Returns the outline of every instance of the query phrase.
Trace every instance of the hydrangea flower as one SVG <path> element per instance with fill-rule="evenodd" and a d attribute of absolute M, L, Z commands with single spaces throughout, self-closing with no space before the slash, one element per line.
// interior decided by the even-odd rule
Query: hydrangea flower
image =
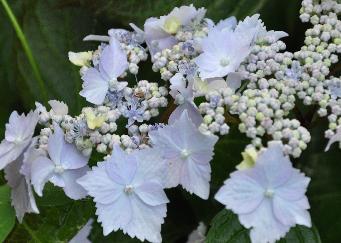
<path fill-rule="evenodd" d="M 195 230 L 191 232 L 186 243 L 204 243 L 206 238 L 205 236 L 207 231 L 207 226 L 202 222 L 200 222 L 198 226 Z"/>
<path fill-rule="evenodd" d="M 115 146 L 112 155 L 106 161 L 101 162 L 84 176 L 78 180 L 78 183 L 84 187 L 96 203 L 96 215 L 98 215 L 98 221 L 102 223 L 103 231 L 104 235 L 108 235 L 111 231 L 116 231 L 120 229 L 131 237 L 136 237 L 142 241 L 147 240 L 151 242 L 161 242 L 161 225 L 164 221 L 166 215 L 168 199 L 163 190 L 164 169 L 165 163 L 163 163 L 158 153 L 153 149 L 136 150 L 128 154 L 118 146 Z"/>
<path fill-rule="evenodd" d="M 109 89 L 109 84 L 113 82 L 118 82 L 117 79 L 120 76 L 125 72 L 128 67 L 127 57 L 124 51 L 121 49 L 120 44 L 115 38 L 110 38 L 110 43 L 103 50 L 100 57 L 98 68 L 91 68 L 87 69 L 85 73 L 82 77 L 83 81 L 83 89 L 80 93 L 81 96 L 85 97 L 88 102 L 98 105 L 102 104 L 104 101 Z"/>
<path fill-rule="evenodd" d="M 75 65 L 78 66 L 82 67 L 85 66 L 90 66 L 90 62 L 92 58 L 93 52 L 91 51 L 88 51 L 84 52 L 77 52 L 79 53 L 72 52 L 68 52 L 68 57 L 70 62 Z"/>
<path fill-rule="evenodd" d="M 45 184 L 49 181 L 55 185 L 62 188 L 67 196 L 75 200 L 81 199 L 86 196 L 86 192 L 80 185 L 76 183 L 76 180 L 85 174 L 89 168 L 87 164 L 89 157 L 84 156 L 80 151 L 78 151 L 75 145 L 67 143 L 64 138 L 64 133 L 60 127 L 56 124 L 54 124 L 54 133 L 49 137 L 47 150 L 49 157 L 43 156 L 39 156 L 32 162 L 31 169 L 31 181 L 37 194 L 41 196 Z"/>
<path fill-rule="evenodd" d="M 68 114 L 68 106 L 63 102 L 55 100 L 51 100 L 47 103 L 51 106 L 52 110 L 55 115 L 63 116 Z"/>
<path fill-rule="evenodd" d="M 339 127 L 336 132 L 330 139 L 325 149 L 325 151 L 328 151 L 329 150 L 331 145 L 336 142 L 341 142 L 341 127 Z"/>
<path fill-rule="evenodd" d="M 126 126 L 127 127 L 129 127 L 134 124 L 135 121 L 140 122 L 144 121 L 143 120 L 143 114 L 145 113 L 146 107 L 137 97 L 130 97 L 125 104 L 120 107 L 120 110 L 123 116 L 127 118 L 128 118 L 128 122 Z"/>
<path fill-rule="evenodd" d="M 9 122 L 6 125 L 5 138 L 0 145 L 0 170 L 7 166 L 10 163 L 16 160 L 24 152 L 31 142 L 34 132 L 36 126 L 39 118 L 37 113 L 31 111 L 26 117 L 25 114 L 20 115 L 15 111 L 10 114 Z"/>
<path fill-rule="evenodd" d="M 230 73 L 235 72 L 240 65 L 248 55 L 250 52 L 250 41 L 246 38 L 242 38 L 242 36 L 238 33 L 230 31 L 220 31 L 214 28 L 215 29 L 210 30 L 207 37 L 204 38 L 201 43 L 203 53 L 198 56 L 194 60 L 198 67 L 200 77 L 204 79 L 209 78 L 224 77 Z"/>
<path fill-rule="evenodd" d="M 248 15 L 244 20 L 239 22 L 235 29 L 235 32 L 240 34 L 244 38 L 252 43 L 256 41 L 256 40 L 263 41 L 267 41 L 274 42 L 289 35 L 285 32 L 281 31 L 267 31 L 265 26 L 263 22 L 259 19 L 260 15 L 256 14 L 250 17 Z"/>
<path fill-rule="evenodd" d="M 293 61 L 291 65 L 291 68 L 286 70 L 285 73 L 285 77 L 290 79 L 294 81 L 299 81 L 301 77 L 303 71 L 301 66 L 299 62 L 297 61 Z"/>
<path fill-rule="evenodd" d="M 183 75 L 177 72 L 170 80 L 171 85 L 170 88 L 171 89 L 170 93 L 171 95 L 179 105 L 177 107 L 172 113 L 169 118 L 170 125 L 180 118 L 181 114 L 186 110 L 193 123 L 198 126 L 201 124 L 203 119 L 199 112 L 197 107 L 194 102 L 193 82 L 187 82 Z"/>
<path fill-rule="evenodd" d="M 192 121 L 186 111 L 184 111 L 178 120 L 172 124 L 158 129 L 149 133 L 150 138 L 153 146 L 161 152 L 168 164 L 166 182 L 166 187 L 174 187 L 181 184 L 183 188 L 190 192 L 195 194 L 203 199 L 207 199 L 209 195 L 211 171 L 210 162 L 213 156 L 213 152 L 214 146 L 218 139 L 218 137 L 213 135 L 205 135 L 201 133 Z"/>
<path fill-rule="evenodd" d="M 288 157 L 283 154 L 283 147 L 281 143 L 277 142 L 271 142 L 266 150 L 260 153 L 253 168 L 232 172 L 230 178 L 224 182 L 224 186 L 220 188 L 215 197 L 218 201 L 237 214 L 242 225 L 247 228 L 251 228 L 250 235 L 252 242 L 274 243 L 286 234 L 290 228 L 298 224 L 311 227 L 311 219 L 308 211 L 309 207 L 309 203 L 305 194 L 310 178 L 306 177 L 298 170 L 293 167 Z"/>
<path fill-rule="evenodd" d="M 91 243 L 91 242 L 88 238 L 88 237 L 90 234 L 92 229 L 93 219 L 89 219 L 88 221 L 82 228 L 69 242 L 70 243 Z"/>
<path fill-rule="evenodd" d="M 233 31 L 235 28 L 237 24 L 237 19 L 233 16 L 232 16 L 222 20 L 221 20 L 215 25 L 212 20 L 209 19 L 207 20 L 209 29 L 213 29 L 213 28 L 220 31 Z"/>
<path fill-rule="evenodd" d="M 191 5 L 189 6 L 183 6 L 174 8 L 168 15 L 158 18 L 152 17 L 147 19 L 144 25 L 145 39 L 146 42 L 152 57 L 156 53 L 165 49 L 171 47 L 177 43 L 177 39 L 173 36 L 178 30 L 181 26 L 185 26 L 189 24 L 194 20 L 199 20 L 203 18 L 206 12 L 204 8 L 197 9 Z"/>
<path fill-rule="evenodd" d="M 5 177 L 9 186 L 11 187 L 11 203 L 15 210 L 18 221 L 22 222 L 23 218 L 26 213 L 39 213 L 33 193 L 30 180 L 30 165 L 33 160 L 41 154 L 33 147 L 36 143 L 36 139 L 33 140 L 27 151 L 14 161 L 5 167 Z"/>

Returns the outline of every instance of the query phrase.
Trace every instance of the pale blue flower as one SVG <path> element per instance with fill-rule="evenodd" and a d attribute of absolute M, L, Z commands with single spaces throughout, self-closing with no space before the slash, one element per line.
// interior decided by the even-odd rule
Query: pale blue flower
<path fill-rule="evenodd" d="M 213 28 L 220 31 L 233 31 L 235 28 L 237 24 L 237 19 L 233 16 L 232 16 L 222 20 L 221 20 L 216 24 L 213 23 L 213 21 L 209 21 L 208 24 L 209 29 L 213 29 Z"/>
<path fill-rule="evenodd" d="M 102 52 L 100 58 L 98 68 L 91 68 L 87 69 L 85 73 L 82 77 L 83 81 L 83 89 L 80 93 L 81 96 L 85 97 L 88 102 L 98 105 L 102 104 L 104 101 L 108 91 L 110 82 L 117 82 L 117 78 L 125 72 L 128 67 L 127 57 L 125 52 L 121 49 L 120 44 L 115 38 L 110 38 L 110 44 L 105 47 Z"/>
<path fill-rule="evenodd" d="M 128 118 L 128 125 L 127 123 L 126 127 L 129 127 L 135 123 L 135 121 L 140 122 L 142 122 L 144 113 L 145 113 L 146 107 L 138 98 L 133 96 L 133 97 L 130 98 L 119 108 L 122 114 L 125 118 Z"/>
<path fill-rule="evenodd" d="M 48 144 L 48 153 L 49 157 L 40 156 L 33 161 L 31 167 L 31 181 L 37 194 L 41 196 L 45 184 L 49 181 L 58 187 L 62 187 L 66 195 L 71 198 L 77 200 L 86 197 L 86 191 L 81 186 L 76 183 L 76 180 L 85 174 L 89 168 L 87 164 L 89 157 L 84 156 L 80 151 L 78 151 L 75 145 L 67 143 L 64 138 L 64 133 L 60 127 L 56 124 L 54 124 L 54 133 L 49 137 Z"/>
<path fill-rule="evenodd" d="M 299 62 L 297 61 L 293 61 L 290 69 L 288 68 L 285 72 L 285 77 L 291 80 L 295 81 L 299 81 L 301 77 L 302 73 L 302 68 Z"/>
<path fill-rule="evenodd" d="M 148 133 L 152 144 L 155 149 L 159 150 L 162 155 L 166 160 L 168 165 L 166 183 L 166 187 L 174 187 L 180 184 L 185 189 L 191 193 L 193 193 L 202 198 L 207 199 L 209 195 L 211 172 L 210 162 L 213 156 L 213 152 L 214 146 L 218 139 L 218 137 L 213 135 L 203 135 L 193 123 L 188 115 L 187 111 L 184 111 L 180 117 L 172 124 Z"/>
<path fill-rule="evenodd" d="M 207 11 L 203 8 L 197 9 L 191 5 L 189 6 L 183 6 L 174 8 L 168 15 L 158 18 L 152 17 L 147 19 L 144 25 L 145 39 L 148 47 L 152 57 L 152 59 L 154 54 L 167 48 L 170 48 L 177 43 L 177 39 L 173 36 L 180 28 L 180 27 L 189 25 L 192 21 L 196 21 L 201 20 L 204 16 Z"/>
<path fill-rule="evenodd" d="M 36 139 L 34 139 L 29 147 L 24 154 L 11 163 L 5 167 L 5 177 L 9 186 L 11 187 L 11 203 L 15 210 L 18 221 L 22 222 L 23 218 L 26 213 L 39 213 L 34 196 L 31 185 L 30 180 L 30 165 L 32 161 L 41 154 L 34 148 L 36 143 Z"/>
<path fill-rule="evenodd" d="M 122 150 L 119 146 L 115 146 L 112 153 L 111 157 L 105 161 L 100 163 L 84 176 L 77 181 L 86 189 L 89 195 L 93 197 L 96 204 L 98 221 L 102 223 L 104 236 L 120 229 L 131 237 L 136 237 L 142 241 L 147 240 L 151 242 L 161 242 L 161 225 L 164 221 L 167 209 L 165 204 L 169 202 L 163 190 L 163 184 L 165 169 L 165 165 L 157 152 L 153 149 L 136 150 L 129 154 Z"/>
<path fill-rule="evenodd" d="M 9 164 L 14 161 L 22 155 L 25 150 L 31 142 L 34 132 L 36 126 L 39 118 L 37 112 L 30 112 L 26 117 L 25 114 L 20 115 L 15 111 L 10 114 L 9 122 L 6 125 L 5 138 L 0 145 L 0 170 L 7 166 Z"/>
<path fill-rule="evenodd" d="M 332 79 L 328 81 L 327 85 L 332 98 L 334 99 L 341 98 L 341 81 L 338 79 Z"/>
<path fill-rule="evenodd" d="M 178 101 L 180 96 L 181 101 L 176 108 L 172 113 L 169 118 L 168 122 L 171 124 L 178 120 L 184 111 L 186 110 L 193 123 L 197 126 L 201 124 L 203 119 L 197 107 L 194 102 L 193 82 L 187 82 L 183 75 L 177 72 L 170 80 L 171 85 L 170 88 L 171 89 L 170 93 L 173 98 Z"/>
<path fill-rule="evenodd" d="M 285 32 L 281 31 L 267 31 L 265 26 L 261 19 L 259 19 L 260 14 L 256 14 L 252 16 L 247 16 L 244 20 L 239 22 L 235 29 L 235 32 L 239 34 L 244 38 L 249 41 L 253 44 L 256 40 L 265 41 L 275 42 L 280 39 L 289 35 Z"/>
<path fill-rule="evenodd" d="M 273 243 L 285 236 L 289 229 L 297 224 L 304 225 L 311 228 L 311 220 L 308 210 L 310 206 L 307 198 L 305 195 L 310 179 L 293 167 L 288 157 L 283 154 L 283 148 L 281 143 L 277 142 L 272 142 L 267 149 L 259 154 L 254 167 L 247 169 L 233 172 L 215 196 L 215 199 L 223 204 L 229 209 L 238 214 L 239 220 L 244 227 L 251 229 L 250 234 L 252 243 Z"/>
<path fill-rule="evenodd" d="M 230 73 L 235 72 L 243 61 L 249 54 L 251 49 L 250 44 L 250 40 L 247 38 L 243 38 L 241 34 L 235 32 L 229 31 L 221 31 L 214 28 L 208 32 L 208 36 L 203 39 L 201 43 L 203 53 L 198 56 L 194 60 L 198 67 L 200 77 L 204 79 L 209 78 L 224 77 Z"/>
<path fill-rule="evenodd" d="M 82 228 L 69 242 L 70 243 L 91 243 L 91 242 L 88 238 L 90 234 L 92 229 L 93 219 L 89 219 L 88 221 Z"/>

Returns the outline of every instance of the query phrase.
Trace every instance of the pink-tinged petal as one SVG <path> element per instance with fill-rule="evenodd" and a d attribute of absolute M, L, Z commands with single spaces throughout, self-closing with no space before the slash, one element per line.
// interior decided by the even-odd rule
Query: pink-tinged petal
<path fill-rule="evenodd" d="M 109 79 L 107 81 L 115 79 L 122 75 L 128 67 L 127 57 L 125 52 L 122 49 L 119 42 L 113 37 L 112 38 L 111 36 L 109 45 L 105 47 L 101 54 L 99 65 L 99 69 L 102 75 L 104 72 L 105 76 Z"/>
<path fill-rule="evenodd" d="M 163 204 L 165 204 L 169 202 L 167 196 L 163 190 L 162 186 L 158 183 L 152 182 L 147 182 L 141 185 L 140 185 L 134 189 L 134 191 L 143 202 L 151 206 L 157 206 Z"/>
<path fill-rule="evenodd" d="M 125 151 L 124 151 L 117 145 L 118 146 L 114 146 L 113 150 L 112 155 L 107 161 L 105 165 L 106 171 L 110 178 L 114 181 L 119 184 L 124 185 L 130 184 L 134 177 L 137 169 L 137 159 L 132 156 L 128 157 L 128 156 Z"/>
<path fill-rule="evenodd" d="M 132 215 L 133 215 L 131 220 L 129 224 L 122 228 L 123 232 L 127 234 L 131 237 L 135 237 L 142 241 L 146 240 L 152 242 L 158 243 L 162 241 L 161 236 L 161 226 L 164 222 L 164 218 L 166 215 L 167 210 L 166 203 L 158 206 L 150 206 L 144 203 L 141 199 L 134 195 L 131 198 L 131 203 L 133 211 Z"/>
<path fill-rule="evenodd" d="M 256 167 L 261 167 L 264 171 L 270 187 L 275 188 L 280 186 L 285 183 L 289 180 L 291 176 L 293 171 L 292 169 L 292 165 L 288 157 L 283 155 L 283 148 L 281 142 L 274 142 L 268 145 L 270 146 L 266 150 L 260 153 L 256 161 Z"/>
<path fill-rule="evenodd" d="M 42 196 L 42 192 L 45 184 L 48 182 L 52 175 L 53 175 L 55 166 L 53 162 L 49 159 L 45 157 L 39 157 L 32 162 L 31 171 L 31 182 L 36 192 L 39 196 Z"/>
<path fill-rule="evenodd" d="M 122 195 L 124 188 L 123 186 L 116 183 L 110 179 L 106 171 L 105 167 L 105 163 L 97 163 L 97 167 L 93 167 L 92 170 L 88 172 L 82 177 L 77 180 L 77 183 L 81 185 L 88 193 L 93 198 L 96 203 L 104 204 L 108 204 L 113 203 Z"/>
<path fill-rule="evenodd" d="M 226 208 L 231 209 L 234 213 L 241 214 L 249 213 L 256 209 L 260 204 L 263 200 L 264 196 L 264 190 L 260 184 L 255 180 L 257 178 L 252 174 L 253 178 L 244 173 L 233 172 L 234 176 L 230 179 L 226 180 L 215 196 L 215 199 L 220 202 L 226 206 Z"/>
<path fill-rule="evenodd" d="M 70 243 L 91 243 L 91 242 L 88 238 L 90 234 L 92 229 L 93 219 L 89 219 L 88 221 L 82 228 L 69 242 Z"/>
<path fill-rule="evenodd" d="M 55 123 L 54 124 L 54 131 L 52 135 L 51 134 L 48 140 L 48 152 L 49 156 L 54 163 L 57 164 L 61 164 L 61 159 L 63 147 L 66 145 L 66 142 L 64 138 L 64 133 L 62 129 Z"/>
<path fill-rule="evenodd" d="M 291 227 L 297 224 L 302 225 L 309 227 L 311 227 L 311 218 L 309 212 L 305 209 L 309 209 L 309 204 L 306 198 L 305 197 L 297 201 L 288 201 L 283 199 L 278 196 L 275 196 L 273 200 L 273 210 L 276 217 L 278 221 L 279 221 L 283 224 Z"/>
<path fill-rule="evenodd" d="M 113 231 L 117 231 L 119 228 L 124 229 L 131 221 L 134 214 L 132 210 L 132 205 L 130 196 L 122 194 L 114 203 L 106 204 L 96 203 L 96 215 L 98 216 L 98 220 L 102 225 L 104 237 Z"/>
<path fill-rule="evenodd" d="M 86 98 L 87 101 L 93 104 L 97 105 L 101 105 L 104 101 L 109 88 L 109 86 L 108 81 L 103 79 L 103 78 L 98 71 L 94 68 L 89 68 L 85 73 L 83 77 L 82 76 L 83 84 L 83 88 L 81 92 L 80 93 L 81 96 Z"/>
<path fill-rule="evenodd" d="M 6 165 L 5 172 L 5 177 L 8 183 L 11 188 L 11 193 L 12 205 L 15 209 L 17 218 L 21 223 L 23 218 L 26 213 L 39 213 L 32 190 L 31 185 L 28 178 L 24 178 L 26 177 L 18 172 L 23 164 L 22 157 L 21 157 L 15 161 L 7 166 Z"/>
<path fill-rule="evenodd" d="M 285 200 L 288 200 L 293 201 L 301 199 L 305 194 L 307 190 L 308 185 L 310 181 L 310 178 L 304 176 L 304 174 L 299 172 L 299 170 L 295 169 L 294 168 L 291 176 L 289 180 L 284 184 L 276 189 L 276 195 L 277 195 Z"/>
<path fill-rule="evenodd" d="M 189 117 L 194 124 L 198 127 L 203 121 L 203 119 L 198 109 L 194 103 L 188 101 L 184 101 L 186 102 L 178 106 L 177 107 L 171 114 L 168 121 L 169 124 L 174 124 L 181 116 L 184 111 L 187 111 Z"/>
<path fill-rule="evenodd" d="M 84 198 L 87 194 L 86 190 L 79 184 L 77 182 L 78 179 L 85 175 L 89 169 L 88 165 L 78 169 L 71 170 L 67 170 L 62 173 L 62 177 L 64 181 L 65 185 L 63 188 L 66 195 L 72 199 L 77 200 Z"/>
<path fill-rule="evenodd" d="M 250 233 L 251 242 L 254 243 L 265 242 L 274 243 L 282 237 L 284 237 L 291 227 L 284 225 L 275 218 L 272 212 L 271 200 L 265 199 L 259 206 L 257 209 L 248 214 L 242 214 L 238 215 L 239 220 L 242 225 L 247 228 L 251 228 Z"/>
<path fill-rule="evenodd" d="M 186 189 L 188 192 L 196 194 L 198 196 L 203 199 L 208 199 L 209 195 L 210 185 L 209 183 L 211 178 L 211 169 L 210 164 L 202 165 L 203 164 L 198 164 L 190 160 L 188 160 L 182 167 L 180 183 L 184 189 Z"/>
<path fill-rule="evenodd" d="M 17 144 L 17 145 L 11 142 L 9 142 L 5 140 L 3 140 L 0 145 L 0 170 L 1 170 L 7 166 L 9 164 L 18 158 L 23 152 L 27 146 L 29 144 Z"/>

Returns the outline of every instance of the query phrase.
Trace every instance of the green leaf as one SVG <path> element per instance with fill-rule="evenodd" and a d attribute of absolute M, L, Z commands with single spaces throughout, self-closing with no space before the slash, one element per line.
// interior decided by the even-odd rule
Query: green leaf
<path fill-rule="evenodd" d="M 211 226 L 207 234 L 206 243 L 234 243 L 238 242 L 243 243 L 250 243 L 249 234 L 248 230 L 243 227 L 239 222 L 237 216 L 230 211 L 224 209 L 215 216 L 212 221 Z"/>
<path fill-rule="evenodd" d="M 239 222 L 238 217 L 230 211 L 224 209 L 216 215 L 212 221 L 211 226 L 207 234 L 206 243 L 251 243 L 249 236 L 249 230 L 244 228 Z M 321 243 L 320 237 L 318 232 L 315 227 L 309 228 L 302 226 L 296 226 L 290 230 L 284 238 L 278 241 L 278 243 Z"/>
<path fill-rule="evenodd" d="M 4 185 L 0 187 L 0 242 L 3 242 L 12 230 L 15 224 L 15 212 L 11 205 L 10 192 L 10 188 L 6 185 Z"/>

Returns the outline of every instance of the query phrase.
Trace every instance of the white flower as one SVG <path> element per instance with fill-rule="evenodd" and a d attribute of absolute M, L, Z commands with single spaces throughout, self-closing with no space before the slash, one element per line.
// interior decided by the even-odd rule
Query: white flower
<path fill-rule="evenodd" d="M 33 147 L 36 143 L 36 139 L 34 139 L 29 147 L 26 152 L 14 161 L 5 167 L 5 177 L 8 183 L 11 188 L 11 193 L 12 205 L 15 209 L 17 218 L 19 222 L 22 222 L 23 218 L 26 213 L 39 213 L 35 200 L 33 193 L 32 188 L 30 181 L 30 164 L 40 153 Z"/>
<path fill-rule="evenodd" d="M 204 8 L 197 9 L 191 5 L 189 6 L 183 6 L 174 8 L 168 15 L 158 18 L 152 17 L 147 19 L 144 25 L 145 39 L 152 57 L 156 53 L 164 49 L 169 48 L 176 44 L 177 42 L 176 38 L 173 36 L 178 30 L 181 26 L 185 26 L 189 24 L 194 20 L 199 20 L 203 18 L 206 12 Z"/>
<path fill-rule="evenodd" d="M 88 238 L 88 237 L 90 234 L 92 229 L 93 219 L 89 219 L 88 221 L 82 228 L 69 242 L 70 243 L 91 243 L 91 242 Z"/>
<path fill-rule="evenodd" d="M 329 150 L 331 145 L 336 142 L 341 142 L 341 127 L 339 127 L 336 132 L 330 139 L 325 149 L 325 151 L 328 151 Z"/>
<path fill-rule="evenodd" d="M 67 143 L 64 138 L 64 134 L 61 128 L 56 124 L 54 124 L 54 133 L 49 137 L 48 144 L 48 152 L 49 158 L 44 156 L 40 156 L 33 161 L 31 167 L 31 180 L 35 190 L 40 197 L 42 193 L 45 183 L 49 181 L 55 185 L 63 188 L 67 196 L 75 200 L 81 199 L 86 196 L 86 192 L 81 186 L 76 183 L 76 180 L 85 174 L 89 168 L 87 164 L 89 158 L 85 156 L 79 151 L 77 149 L 75 145 Z"/>
<path fill-rule="evenodd" d="M 52 100 L 48 101 L 48 103 L 51 107 L 53 112 L 54 112 L 55 115 L 63 116 L 68 114 L 68 106 L 63 102 L 55 100 Z"/>
<path fill-rule="evenodd" d="M 311 219 L 308 211 L 309 207 L 309 202 L 305 195 L 310 179 L 306 177 L 298 170 L 293 167 L 288 157 L 284 156 L 282 144 L 278 142 L 271 142 L 266 150 L 260 153 L 253 168 L 233 172 L 215 196 L 216 200 L 220 202 L 237 214 L 242 225 L 247 228 L 251 228 L 250 235 L 252 243 L 273 243 L 285 235 L 289 229 L 297 224 L 304 225 L 311 228 Z"/>
<path fill-rule="evenodd" d="M 275 42 L 280 39 L 289 35 L 285 32 L 281 31 L 267 31 L 265 26 L 263 22 L 259 18 L 260 14 L 256 14 L 250 17 L 248 15 L 244 20 L 239 22 L 235 29 L 235 32 L 238 33 L 244 38 L 252 43 L 257 40 Z"/>
<path fill-rule="evenodd" d="M 85 52 L 77 52 L 79 53 L 73 52 L 68 52 L 68 55 L 70 62 L 77 66 L 81 66 L 81 67 L 85 66 L 89 66 L 90 62 L 92 58 L 92 51 L 87 51 Z"/>
<path fill-rule="evenodd" d="M 88 192 L 90 196 L 94 197 L 96 204 L 98 219 L 102 224 L 104 236 L 111 232 L 121 229 L 131 237 L 136 237 L 142 241 L 147 240 L 153 242 L 161 242 L 161 225 L 164 221 L 166 215 L 168 199 L 163 190 L 163 182 L 165 165 L 156 151 L 152 149 L 136 150 L 128 154 L 116 145 L 113 150 L 112 156 L 105 161 L 100 163 L 78 181 Z"/>
<path fill-rule="evenodd" d="M 172 113 L 169 118 L 168 123 L 171 124 L 178 120 L 183 112 L 186 110 L 190 118 L 195 125 L 198 126 L 201 124 L 203 119 L 197 107 L 194 102 L 193 85 L 192 80 L 187 82 L 183 75 L 177 72 L 170 80 L 171 85 L 170 88 L 171 89 L 170 93 L 175 100 L 178 105 L 176 109 Z"/>
<path fill-rule="evenodd" d="M 216 29 L 212 29 L 208 34 L 209 35 L 202 40 L 202 51 L 204 52 L 194 59 L 194 60 L 198 67 L 200 77 L 204 79 L 209 78 L 224 77 L 230 73 L 235 72 L 240 65 L 249 54 L 250 52 L 250 41 L 246 38 L 242 38 L 241 34 L 230 31 L 220 31 Z"/>
<path fill-rule="evenodd" d="M 207 226 L 202 222 L 200 222 L 197 228 L 192 232 L 191 233 L 188 238 L 187 243 L 204 243 L 206 238 L 205 235 L 207 230 Z"/>
<path fill-rule="evenodd" d="M 168 164 L 166 183 L 166 187 L 174 187 L 180 184 L 188 191 L 195 194 L 204 199 L 207 199 L 209 195 L 211 172 L 210 162 L 213 156 L 213 152 L 214 146 L 218 139 L 218 137 L 213 135 L 203 135 L 193 123 L 188 115 L 187 111 L 184 111 L 178 120 L 172 124 L 158 129 L 149 133 L 149 136 L 154 147 L 160 151 Z"/>
<path fill-rule="evenodd" d="M 82 77 L 83 81 L 83 89 L 80 93 L 81 96 L 85 97 L 87 101 L 94 104 L 99 105 L 103 103 L 109 89 L 109 84 L 117 82 L 117 78 L 123 74 L 128 67 L 127 57 L 125 52 L 121 49 L 120 44 L 115 38 L 110 38 L 110 43 L 103 50 L 100 57 L 99 64 L 99 69 L 91 68 L 87 69 L 85 73 Z"/>
<path fill-rule="evenodd" d="M 10 116 L 9 121 L 6 125 L 5 138 L 0 145 L 0 170 L 7 166 L 10 163 L 16 160 L 25 150 L 31 142 L 34 131 L 39 118 L 37 113 L 31 111 L 26 117 L 25 114 L 19 115 L 15 110 Z"/>

